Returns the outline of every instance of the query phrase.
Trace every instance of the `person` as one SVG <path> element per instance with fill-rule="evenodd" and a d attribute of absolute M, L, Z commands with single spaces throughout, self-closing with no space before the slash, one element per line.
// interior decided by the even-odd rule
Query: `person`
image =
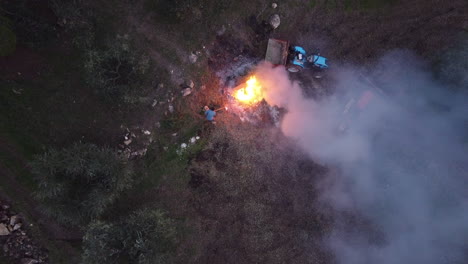
<path fill-rule="evenodd" d="M 204 107 L 204 108 L 206 120 L 212 122 L 214 122 L 214 118 L 216 115 L 216 111 L 215 113 L 214 108 L 211 108 L 211 109 L 207 106 Z"/>

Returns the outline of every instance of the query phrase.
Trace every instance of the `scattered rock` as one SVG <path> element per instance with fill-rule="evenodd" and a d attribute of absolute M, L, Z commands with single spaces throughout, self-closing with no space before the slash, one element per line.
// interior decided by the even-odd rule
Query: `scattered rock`
<path fill-rule="evenodd" d="M 0 236 L 5 236 L 10 234 L 10 232 L 5 224 L 0 224 Z"/>
<path fill-rule="evenodd" d="M 17 215 L 13 215 L 12 217 L 11 215 L 10 222 L 10 226 L 14 226 L 15 224 L 19 222 L 19 216 Z"/>
<path fill-rule="evenodd" d="M 172 113 L 174 112 L 174 107 L 171 103 L 168 108 L 169 112 Z"/>
<path fill-rule="evenodd" d="M 132 139 L 127 139 L 129 140 L 124 141 L 124 144 L 128 146 L 128 145 L 132 143 Z"/>
<path fill-rule="evenodd" d="M 220 36 L 224 34 L 226 30 L 226 28 L 223 24 L 220 30 L 219 28 L 218 32 L 217 30 L 217 35 Z"/>
<path fill-rule="evenodd" d="M 273 29 L 279 28 L 278 27 L 280 24 L 280 16 L 277 14 L 275 14 L 271 16 L 269 22 Z"/>
<path fill-rule="evenodd" d="M 16 90 L 14 87 L 12 90 L 12 92 L 18 95 L 21 95 L 23 90 L 23 89 Z"/>
<path fill-rule="evenodd" d="M 23 258 L 22 260 L 21 258 L 20 264 L 34 264 L 39 263 L 39 261 L 34 259 L 28 258 Z"/>
<path fill-rule="evenodd" d="M 278 4 L 277 6 L 277 3 L 272 3 L 272 8 L 275 8 L 273 9 L 277 8 Z"/>
<path fill-rule="evenodd" d="M 189 57 L 189 61 L 192 63 L 195 63 L 197 61 L 198 57 L 196 54 L 192 53 L 191 53 Z"/>
<path fill-rule="evenodd" d="M 13 231 L 19 230 L 22 226 L 22 224 L 20 223 L 18 223 L 13 226 Z"/>
<path fill-rule="evenodd" d="M 186 88 L 182 90 L 182 94 L 184 97 L 191 94 L 192 90 L 191 88 Z"/>

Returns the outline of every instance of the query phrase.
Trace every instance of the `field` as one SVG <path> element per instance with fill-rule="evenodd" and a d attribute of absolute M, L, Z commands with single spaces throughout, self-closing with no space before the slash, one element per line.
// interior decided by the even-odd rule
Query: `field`
<path fill-rule="evenodd" d="M 95 1 L 81 0 L 5 0 L 0 6 L 0 199 L 9 203 L 30 225 L 26 232 L 49 254 L 49 263 L 81 263 L 85 250 L 98 250 L 83 240 L 97 222 L 117 226 L 128 224 L 129 231 L 145 225 L 127 223 L 142 210 L 161 210 L 170 221 L 160 220 L 164 230 L 173 230 L 163 224 L 173 223 L 174 233 L 162 242 L 154 242 L 158 250 L 145 248 L 139 251 L 162 256 L 159 263 L 342 263 L 335 253 L 323 243 L 345 221 L 348 233 L 367 233 L 366 238 L 376 244 L 384 243 L 379 227 L 357 211 L 340 211 L 321 199 L 322 182 L 340 173 L 340 169 L 313 158 L 275 126 L 267 112 L 261 112 L 260 123 L 243 122 L 232 111 L 219 112 L 216 125 L 205 122 L 202 110 L 204 104 L 219 108 L 227 103 L 226 86 L 245 80 L 249 67 L 263 60 L 268 38 L 286 39 L 309 50 L 317 50 L 329 59 L 331 67 L 322 79 L 314 78 L 314 71 L 305 71 L 290 78 L 301 83 L 305 96 L 320 101 L 334 94 L 339 70 L 352 67 L 363 73 L 373 73 L 381 58 L 393 51 L 409 52 L 423 62 L 425 69 L 440 83 L 450 83 L 452 90 L 465 95 L 468 90 L 466 61 L 468 33 L 468 5 L 467 1 L 409 0 L 295 0 L 279 2 L 275 9 L 270 1 L 182 0 Z M 132 170 L 132 180 L 99 215 L 78 223 L 65 223 L 46 210 L 47 206 L 39 197 L 42 182 L 33 169 L 39 157 L 51 149 L 66 149 L 76 143 L 93 145 L 111 150 L 125 159 L 125 167 Z M 154 263 L 124 247 L 121 257 L 102 263 Z M 390 62 L 397 70 L 380 75 L 399 78 L 406 73 L 397 66 L 414 63 L 396 59 Z M 276 30 L 267 23 L 272 14 L 279 14 L 282 21 Z M 5 258 L 6 263 L 20 263 L 20 258 Z M 183 97 L 182 90 L 191 87 L 191 94 Z"/>

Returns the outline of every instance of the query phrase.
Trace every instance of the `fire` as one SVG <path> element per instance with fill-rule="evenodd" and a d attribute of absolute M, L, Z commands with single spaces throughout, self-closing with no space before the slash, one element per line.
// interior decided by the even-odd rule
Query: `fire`
<path fill-rule="evenodd" d="M 255 76 L 253 76 L 249 78 L 250 79 L 246 82 L 246 86 L 242 88 L 240 88 L 235 91 L 234 90 L 233 96 L 241 103 L 250 106 L 252 106 L 260 102 L 263 98 L 263 94 L 262 87 L 258 81 L 257 80 Z"/>

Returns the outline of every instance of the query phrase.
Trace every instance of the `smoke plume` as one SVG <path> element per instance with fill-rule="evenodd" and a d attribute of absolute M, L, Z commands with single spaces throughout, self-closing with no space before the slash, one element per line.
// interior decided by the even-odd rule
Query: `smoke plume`
<path fill-rule="evenodd" d="M 362 76 L 359 69 L 345 67 L 335 72 L 337 94 L 319 101 L 305 97 L 299 84 L 290 80 L 284 68 L 261 65 L 256 72 L 265 89 L 265 99 L 270 104 L 285 108 L 287 112 L 282 121 L 281 128 L 285 135 L 294 139 L 297 144 L 315 160 L 335 169 L 329 177 L 317 187 L 324 202 L 332 205 L 337 212 L 335 229 L 325 242 L 335 254 L 338 263 L 355 264 L 375 263 L 384 264 L 422 263 L 426 264 L 445 263 L 465 263 L 468 241 L 468 198 L 466 191 L 468 186 L 467 113 L 466 96 L 450 94 L 444 86 L 432 79 L 423 62 L 409 65 L 406 61 L 419 61 L 416 57 L 404 52 L 392 52 L 379 61 L 372 72 Z M 364 219 L 368 228 L 353 226 L 339 212 L 355 212 Z M 346 105 L 354 99 L 354 104 L 346 112 Z M 365 105 L 365 93 L 370 101 Z M 380 94 L 379 89 L 385 90 L 385 94 Z M 340 129 L 346 123 L 347 130 Z"/>

